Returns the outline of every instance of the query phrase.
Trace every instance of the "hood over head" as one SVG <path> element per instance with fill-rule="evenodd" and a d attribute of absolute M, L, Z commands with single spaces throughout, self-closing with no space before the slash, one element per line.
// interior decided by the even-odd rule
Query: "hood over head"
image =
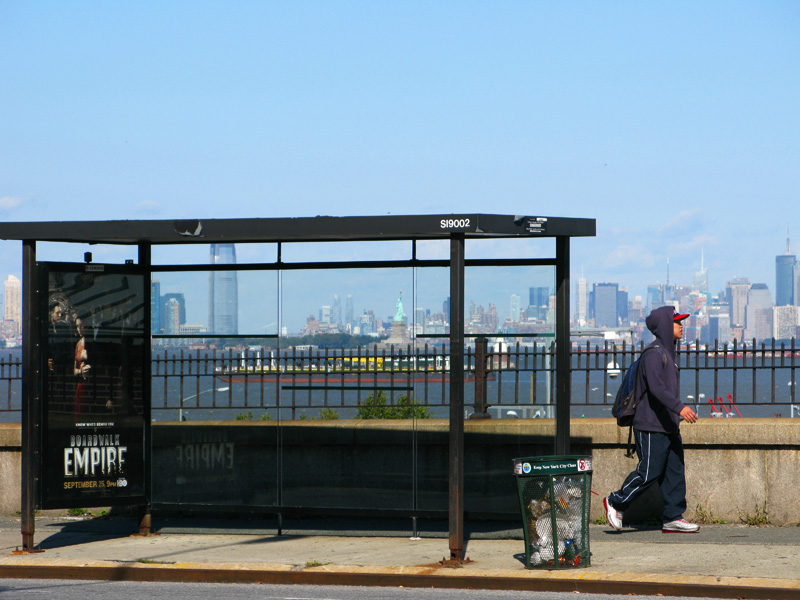
<path fill-rule="evenodd" d="M 675 342 L 674 335 L 674 323 L 673 318 L 676 310 L 671 306 L 663 306 L 653 310 L 647 317 L 645 322 L 648 328 L 665 349 L 674 353 Z"/>

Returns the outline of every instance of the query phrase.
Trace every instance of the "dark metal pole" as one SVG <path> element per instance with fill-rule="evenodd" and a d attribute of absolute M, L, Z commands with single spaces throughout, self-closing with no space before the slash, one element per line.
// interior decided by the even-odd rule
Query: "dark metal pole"
<path fill-rule="evenodd" d="M 40 401 L 38 353 L 39 334 L 36 316 L 37 301 L 36 260 L 36 242 L 32 240 L 24 240 L 23 247 L 22 307 L 23 312 L 22 327 L 23 357 L 22 388 L 22 447 L 21 466 L 22 470 L 21 487 L 21 519 L 22 553 L 34 552 L 35 516 L 38 470 L 38 405 Z"/>
<path fill-rule="evenodd" d="M 570 301 L 570 238 L 566 236 L 557 236 L 556 241 L 556 283 L 557 287 L 556 300 L 556 447 L 556 453 L 560 455 L 568 455 L 570 451 L 570 410 L 571 388 L 570 317 L 569 311 Z"/>
<path fill-rule="evenodd" d="M 488 413 L 487 396 L 487 353 L 488 339 L 485 337 L 480 337 L 475 340 L 475 360 L 474 383 L 475 386 L 474 411 L 469 417 L 471 419 L 481 419 L 492 418 Z"/>
<path fill-rule="evenodd" d="M 464 400 L 464 273 L 465 239 L 463 234 L 453 234 L 451 238 L 450 277 L 450 409 L 449 436 L 449 536 L 450 560 L 461 562 L 464 558 L 464 532 L 463 525 L 464 503 Z"/>
<path fill-rule="evenodd" d="M 138 246 L 138 257 L 139 267 L 143 270 L 144 288 L 144 330 L 143 349 L 144 359 L 142 367 L 142 390 L 144 425 L 143 451 L 144 455 L 144 484 L 146 504 L 140 507 L 139 535 L 150 535 L 152 526 L 151 515 L 152 490 L 151 483 L 152 464 L 151 439 L 152 352 L 151 311 L 152 279 L 152 262 L 151 244 L 142 242 Z"/>

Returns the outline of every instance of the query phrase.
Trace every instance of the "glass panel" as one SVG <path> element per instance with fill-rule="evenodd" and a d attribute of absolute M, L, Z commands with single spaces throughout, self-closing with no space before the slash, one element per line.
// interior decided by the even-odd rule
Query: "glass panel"
<path fill-rule="evenodd" d="M 226 244 L 195 244 L 173 245 L 154 245 L 151 249 L 151 261 L 154 266 L 163 265 L 191 265 L 214 264 L 226 264 L 227 261 L 219 262 L 219 250 L 234 247 L 235 256 L 233 262 L 238 264 L 273 263 L 277 261 L 277 251 L 278 245 L 274 243 L 228 243 Z"/>
<path fill-rule="evenodd" d="M 190 504 L 275 506 L 278 502 L 277 392 L 276 379 L 270 372 L 277 351 L 278 311 L 278 275 L 271 271 L 230 271 L 226 272 L 187 272 L 154 274 L 152 285 L 152 330 L 171 337 L 154 339 L 152 380 L 154 469 L 153 490 L 155 502 Z M 212 327 L 217 332 L 231 337 L 204 337 Z"/>
<path fill-rule="evenodd" d="M 281 504 L 317 508 L 360 508 L 387 511 L 412 508 L 413 419 L 403 418 L 412 379 L 408 358 L 411 343 L 406 326 L 411 312 L 412 273 L 410 269 L 289 270 L 282 273 L 282 328 L 280 362 L 281 444 Z"/>
<path fill-rule="evenodd" d="M 450 346 L 449 342 L 450 322 L 449 292 L 450 282 L 449 268 L 419 268 L 415 270 L 415 291 L 413 309 L 413 329 L 416 335 L 415 357 L 418 373 L 413 385 L 413 400 L 419 407 L 415 409 L 417 419 L 412 422 L 415 442 L 413 467 L 415 472 L 413 494 L 413 508 L 422 511 L 441 511 L 444 517 L 448 509 L 449 475 Z M 426 244 L 426 254 L 432 249 L 431 244 Z M 449 260 L 449 242 L 445 249 Z M 435 255 L 427 258 L 440 258 Z"/>
<path fill-rule="evenodd" d="M 465 254 L 466 260 L 475 259 L 514 259 L 521 258 L 554 259 L 556 255 L 555 238 L 549 237 L 545 238 L 476 238 L 468 240 L 465 247 Z"/>
<path fill-rule="evenodd" d="M 55 261 L 62 263 L 75 263 L 80 264 L 86 262 L 86 252 L 91 253 L 91 261 L 96 264 L 110 264 L 123 265 L 127 259 L 138 264 L 138 246 L 133 246 L 94 244 L 60 243 L 55 242 L 36 242 L 36 254 L 38 262 Z"/>
<path fill-rule="evenodd" d="M 393 241 L 371 242 L 362 241 L 360 242 L 328 242 L 306 243 L 282 243 L 282 262 L 287 263 L 294 263 L 307 262 L 311 263 L 343 261 L 347 262 L 393 260 L 409 260 L 411 256 L 411 241 Z"/>
<path fill-rule="evenodd" d="M 468 339 L 467 360 L 470 369 L 465 380 L 465 408 L 469 416 L 465 426 L 465 508 L 467 512 L 516 516 L 519 510 L 511 459 L 517 457 L 552 455 L 555 448 L 555 364 L 554 345 L 555 319 L 555 267 L 467 267 L 465 279 L 465 316 Z M 481 394 L 480 360 L 487 365 L 485 392 Z M 486 355 L 481 359 L 480 338 L 476 334 L 485 334 Z"/>

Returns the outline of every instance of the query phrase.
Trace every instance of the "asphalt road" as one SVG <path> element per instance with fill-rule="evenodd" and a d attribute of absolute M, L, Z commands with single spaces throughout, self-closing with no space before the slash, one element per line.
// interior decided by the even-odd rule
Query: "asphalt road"
<path fill-rule="evenodd" d="M 318 586 L 299 585 L 295 586 L 218 584 L 185 584 L 163 583 L 76 581 L 64 580 L 0 580 L 0 597 L 4 600 L 110 600 L 139 600 L 143 598 L 177 600 L 223 599 L 228 600 L 512 600 L 568 600 L 576 596 L 570 593 L 457 590 L 401 588 Z M 581 600 L 630 600 L 630 595 L 611 595 L 581 594 Z M 670 600 L 663 596 L 637 596 L 638 599 Z"/>

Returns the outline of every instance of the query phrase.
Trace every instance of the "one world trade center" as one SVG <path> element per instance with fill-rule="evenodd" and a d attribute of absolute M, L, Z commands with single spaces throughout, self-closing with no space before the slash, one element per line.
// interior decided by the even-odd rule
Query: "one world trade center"
<path fill-rule="evenodd" d="M 238 335 L 238 292 L 237 273 L 234 269 L 230 271 L 211 271 L 209 275 L 209 306 L 208 327 L 210 333 L 234 335 Z M 215 265 L 236 265 L 236 259 L 235 245 L 230 243 L 224 244 L 210 244 L 210 264 Z"/>

